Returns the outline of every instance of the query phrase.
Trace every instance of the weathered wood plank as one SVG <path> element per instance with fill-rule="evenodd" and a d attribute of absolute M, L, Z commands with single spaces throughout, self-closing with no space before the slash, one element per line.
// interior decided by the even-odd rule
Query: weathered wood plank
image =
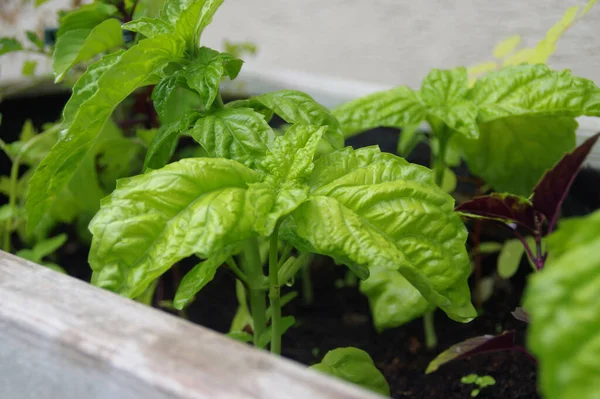
<path fill-rule="evenodd" d="M 204 328 L 132 301 L 0 251 L 0 398 L 21 399 L 131 399 L 135 398 L 152 399 L 175 398 L 226 399 L 367 399 L 380 397 L 338 380 L 317 373 L 292 362 L 249 347 Z"/>

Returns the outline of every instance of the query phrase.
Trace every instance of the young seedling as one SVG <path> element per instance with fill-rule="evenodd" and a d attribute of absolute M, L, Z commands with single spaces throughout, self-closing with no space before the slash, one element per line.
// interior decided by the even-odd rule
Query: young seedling
<path fill-rule="evenodd" d="M 496 382 L 494 378 L 488 375 L 484 376 L 479 376 L 476 374 L 471 374 L 461 378 L 461 384 L 473 384 L 478 387 L 472 390 L 470 396 L 473 397 L 477 397 L 482 390 L 487 387 L 495 385 Z"/>

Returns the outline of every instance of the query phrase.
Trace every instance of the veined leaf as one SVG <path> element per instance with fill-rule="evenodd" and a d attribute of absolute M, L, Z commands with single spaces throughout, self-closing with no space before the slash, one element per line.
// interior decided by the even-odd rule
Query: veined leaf
<path fill-rule="evenodd" d="M 323 136 L 324 140 L 330 145 L 331 149 L 336 150 L 342 148 L 344 144 L 344 139 L 340 125 L 334 115 L 326 108 L 317 102 L 307 94 L 299 91 L 286 90 L 282 90 L 255 97 L 255 99 L 271 110 L 287 122 L 292 124 L 297 123 L 301 123 L 306 125 L 323 126 L 328 126 L 327 132 Z"/>
<path fill-rule="evenodd" d="M 263 209 L 261 216 L 257 218 L 254 229 L 262 235 L 267 236 L 271 234 L 278 220 L 293 211 L 307 198 L 309 189 L 307 182 L 313 168 L 313 161 L 318 145 L 327 127 L 307 126 L 300 124 L 295 124 L 282 136 L 276 137 L 267 155 L 260 164 L 260 168 L 264 170 L 268 175 L 264 182 L 252 185 L 250 189 L 251 195 L 262 200 L 261 208 Z"/>
<path fill-rule="evenodd" d="M 199 45 L 199 40 L 204 29 L 211 22 L 213 17 L 217 10 L 223 2 L 223 0 L 166 0 L 160 14 L 161 18 L 168 22 L 175 27 L 174 31 L 185 39 L 192 54 L 193 54 Z"/>
<path fill-rule="evenodd" d="M 453 212 L 454 200 L 433 183 L 431 171 L 389 154 L 382 154 L 375 148 L 367 148 L 356 151 L 346 148 L 315 161 L 310 198 L 289 215 L 282 226 L 282 234 L 301 250 L 330 256 L 339 263 L 349 266 L 362 279 L 368 278 L 368 269 L 375 267 L 397 270 L 430 302 L 442 308 L 454 320 L 465 322 L 475 317 L 467 284 L 470 266 L 465 244 L 467 232 L 458 215 Z"/>
<path fill-rule="evenodd" d="M 185 84 L 185 79 L 183 75 L 183 71 L 179 70 L 171 75 L 161 79 L 155 87 L 152 93 L 152 98 L 154 105 L 156 111 L 162 124 L 176 123 L 186 115 L 201 107 L 202 103 L 201 97 L 196 93 L 188 89 Z"/>
<path fill-rule="evenodd" d="M 597 299 L 600 295 L 600 283 L 599 276 L 600 260 L 598 253 L 600 246 L 600 212 L 596 212 L 586 217 L 564 221 L 556 232 L 548 237 L 549 256 L 543 270 L 533 275 L 526 287 L 524 307 L 529 315 L 529 325 L 527 337 L 527 346 L 535 355 L 539 362 L 539 384 L 544 397 L 549 399 L 566 398 L 594 398 L 600 396 L 600 384 L 597 377 L 600 371 L 600 303 Z"/>
<path fill-rule="evenodd" d="M 152 38 L 158 35 L 172 34 L 174 30 L 172 26 L 168 23 L 158 18 L 153 18 L 143 17 L 129 22 L 122 25 L 122 29 L 127 30 L 141 34 L 148 38 Z"/>
<path fill-rule="evenodd" d="M 193 124 L 199 115 L 193 111 L 185 117 L 178 121 L 161 126 L 153 137 L 145 157 L 144 168 L 159 169 L 166 165 L 172 157 L 175 151 L 178 141 L 179 136 Z"/>
<path fill-rule="evenodd" d="M 121 29 L 121 24 L 119 20 L 113 18 L 103 21 L 91 30 L 83 29 L 79 29 L 71 30 L 58 37 L 53 54 L 53 70 L 56 77 L 55 83 L 60 82 L 64 76 L 66 72 L 79 62 L 88 60 L 97 55 L 109 50 L 119 47 L 123 44 L 123 39 Z"/>
<path fill-rule="evenodd" d="M 267 149 L 274 139 L 274 134 L 262 115 L 250 109 L 222 108 L 198 120 L 191 133 L 194 139 L 213 157 L 221 157 L 235 160 L 249 166 L 254 165 L 256 161 L 266 155 Z"/>
<path fill-rule="evenodd" d="M 141 86 L 156 83 L 156 76 L 167 63 L 181 56 L 183 52 L 182 42 L 173 37 L 158 36 L 152 39 L 145 39 L 119 56 L 118 60 L 110 59 L 115 62 L 101 75 L 95 85 L 98 90 L 85 101 L 76 92 L 72 97 L 82 102 L 71 123 L 67 122 L 68 130 L 40 165 L 31 179 L 27 200 L 28 220 L 28 229 L 31 231 L 48 211 L 57 197 L 70 181 L 104 125 L 116 106 L 128 96 L 132 91 Z M 89 83 L 89 76 L 84 75 L 81 79 Z"/>
<path fill-rule="evenodd" d="M 481 177 L 498 192 L 509 192 L 517 195 L 526 196 L 530 195 L 534 187 L 546 171 L 559 161 L 563 155 L 575 147 L 575 131 L 578 123 L 570 117 L 550 116 L 515 116 L 492 121 L 480 125 L 480 137 L 476 140 L 470 140 L 456 136 L 460 141 L 464 159 L 473 173 Z"/>
<path fill-rule="evenodd" d="M 220 83 L 223 76 L 226 75 L 233 79 L 238 75 L 242 65 L 242 61 L 232 57 L 225 53 L 220 53 L 206 47 L 202 47 L 191 64 L 186 67 L 183 75 L 187 82 L 188 86 L 196 91 L 200 96 L 205 109 L 209 109 L 212 104 L 215 100 L 219 91 Z"/>
<path fill-rule="evenodd" d="M 447 126 L 454 130 L 458 131 L 466 136 L 475 138 L 479 136 L 479 131 L 477 123 L 477 116 L 478 112 L 477 108 L 472 102 L 465 99 L 467 93 L 469 89 L 468 78 L 467 72 L 465 68 L 458 68 L 450 70 L 445 70 L 433 69 L 424 80 L 422 84 L 420 95 L 423 100 L 426 104 L 429 113 L 443 121 Z"/>
<path fill-rule="evenodd" d="M 382 373 L 377 369 L 370 356 L 362 350 L 350 346 L 345 348 L 339 348 L 329 351 L 324 357 L 320 363 L 311 366 L 311 368 L 320 372 L 328 374 L 360 386 L 385 396 L 389 398 L 390 392 L 389 387 Z"/>
<path fill-rule="evenodd" d="M 582 115 L 595 116 L 600 116 L 600 89 L 591 80 L 575 77 L 567 70 L 558 72 L 550 70 L 546 65 L 521 65 L 506 68 L 502 70 L 488 74 L 478 80 L 472 89 L 469 96 L 479 109 L 479 122 L 483 123 L 506 117 L 533 115 L 544 115 L 577 117 Z"/>
<path fill-rule="evenodd" d="M 389 90 L 375 93 L 352 101 L 332 109 L 333 114 L 339 121 L 345 137 L 347 138 L 364 131 L 378 127 L 389 127 L 402 128 L 408 126 L 420 124 L 427 116 L 427 110 L 421 98 L 411 89 L 405 86 L 401 86 Z"/>
<path fill-rule="evenodd" d="M 253 235 L 251 223 L 255 205 L 247 200 L 247 184 L 259 181 L 259 174 L 234 161 L 222 159 L 192 158 L 170 164 L 164 168 L 118 182 L 116 190 L 102 203 L 102 207 L 90 224 L 90 230 L 94 236 L 89 258 L 90 264 L 94 272 L 92 280 L 94 284 L 133 298 L 143 292 L 147 285 L 167 270 L 177 261 L 193 254 L 209 259 L 226 250 L 229 246 Z"/>
<path fill-rule="evenodd" d="M 90 4 L 86 4 L 68 13 L 59 20 L 59 28 L 57 34 L 57 39 L 65 33 L 72 30 L 85 29 L 89 31 L 107 19 L 115 15 L 118 11 L 117 7 L 110 4 L 99 2 L 95 2 Z"/>

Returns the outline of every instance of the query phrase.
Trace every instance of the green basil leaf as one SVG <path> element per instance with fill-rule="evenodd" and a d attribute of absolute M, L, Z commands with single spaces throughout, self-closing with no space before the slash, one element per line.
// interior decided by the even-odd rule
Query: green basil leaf
<path fill-rule="evenodd" d="M 477 122 L 477 107 L 472 102 L 465 99 L 468 91 L 468 78 L 466 68 L 457 68 L 450 70 L 445 70 L 433 69 L 423 81 L 420 94 L 427 107 L 430 114 L 440 119 L 450 128 L 463 134 L 468 137 L 476 138 L 479 134 Z"/>
<path fill-rule="evenodd" d="M 0 55 L 1 55 L 12 52 L 21 51 L 23 48 L 20 42 L 15 39 L 16 38 L 1 37 L 0 40 Z"/>
<path fill-rule="evenodd" d="M 342 148 L 344 144 L 344 139 L 340 125 L 336 118 L 332 115 L 330 111 L 320 104 L 307 94 L 302 92 L 289 90 L 283 90 L 254 97 L 261 103 L 290 124 L 301 123 L 308 125 L 321 126 L 328 126 L 327 132 L 323 137 L 333 150 Z"/>
<path fill-rule="evenodd" d="M 67 130 L 75 118 L 81 106 L 97 92 L 100 77 L 108 70 L 114 66 L 118 62 L 125 51 L 123 50 L 105 56 L 98 61 L 90 65 L 85 73 L 78 79 L 73 88 L 71 97 L 63 109 L 62 117 L 63 128 Z"/>
<path fill-rule="evenodd" d="M 409 126 L 418 125 L 427 118 L 427 110 L 423 101 L 413 90 L 405 86 L 401 86 L 385 91 L 377 92 L 334 108 L 331 113 L 339 120 L 345 137 L 350 137 L 358 133 L 381 126 L 386 127 L 403 128 Z"/>
<path fill-rule="evenodd" d="M 214 256 L 209 259 L 203 261 L 194 267 L 191 271 L 187 273 L 181 281 L 178 288 L 173 301 L 173 305 L 176 309 L 181 310 L 189 303 L 194 300 L 197 293 L 213 279 L 218 268 L 222 265 L 229 255 L 226 251 L 225 253 Z"/>
<path fill-rule="evenodd" d="M 232 159 L 251 167 L 266 155 L 267 150 L 274 138 L 274 134 L 262 115 L 250 109 L 237 108 L 222 108 L 198 120 L 191 132 L 192 137 L 213 157 Z"/>
<path fill-rule="evenodd" d="M 84 5 L 68 13 L 59 20 L 59 28 L 57 34 L 57 39 L 68 31 L 82 29 L 91 30 L 102 22 L 118 13 L 118 10 L 116 6 L 100 2 L 94 2 L 94 3 Z"/>
<path fill-rule="evenodd" d="M 58 250 L 67 240 L 67 234 L 60 234 L 60 235 L 47 239 L 38 243 L 31 249 L 27 249 L 19 251 L 15 254 L 18 256 L 36 263 L 40 263 L 44 257 L 52 254 Z"/>
<path fill-rule="evenodd" d="M 211 22 L 213 17 L 217 10 L 223 2 L 223 0 L 166 0 L 160 14 L 161 18 L 165 20 L 175 27 L 174 31 L 187 41 L 189 48 L 193 54 L 198 46 L 201 35 L 204 29 Z"/>
<path fill-rule="evenodd" d="M 145 157 L 143 169 L 146 170 L 147 168 L 154 169 L 158 169 L 164 167 L 172 157 L 176 149 L 178 143 L 178 139 L 182 131 L 179 121 L 173 123 L 161 126 L 153 137 L 152 141 L 149 147 Z"/>
<path fill-rule="evenodd" d="M 56 199 L 73 177 L 106 122 L 116 106 L 138 87 L 156 83 L 156 76 L 168 62 L 183 55 L 183 47 L 181 42 L 173 37 L 158 36 L 152 39 L 145 39 L 121 54 L 115 62 L 101 75 L 96 83 L 90 85 L 97 87 L 96 93 L 85 99 L 80 97 L 78 93 L 72 94 L 76 102 L 82 102 L 75 114 L 68 114 L 74 120 L 65 123 L 68 127 L 61 139 L 39 166 L 31 179 L 27 200 L 28 220 L 28 230 L 32 231 L 48 211 Z M 84 74 L 81 79 L 88 83 L 90 77 Z M 67 106 L 65 112 L 76 112 Z"/>
<path fill-rule="evenodd" d="M 574 117 L 583 115 L 600 116 L 600 89 L 592 81 L 573 76 L 569 70 L 559 71 L 552 71 L 547 65 L 524 65 L 507 67 L 499 71 L 490 73 L 478 79 L 469 96 L 479 109 L 480 117 L 480 123 L 492 121 L 501 118 L 520 115 L 538 115 L 569 116 Z"/>
<path fill-rule="evenodd" d="M 536 184 L 547 170 L 559 161 L 564 154 L 572 150 L 575 146 L 575 131 L 578 123 L 569 117 L 549 116 L 516 116 L 492 121 L 480 125 L 481 136 L 476 140 L 470 140 L 455 136 L 460 141 L 464 158 L 472 172 L 481 177 L 498 192 L 508 192 L 523 196 L 529 196 Z"/>
<path fill-rule="evenodd" d="M 434 310 L 435 306 L 429 303 L 411 283 L 398 272 L 385 267 L 373 266 L 369 269 L 370 273 L 366 280 L 360 282 L 360 290 L 369 300 L 373 322 L 377 330 L 381 331 L 388 328 L 398 327 L 412 320 L 421 316 L 426 312 Z"/>
<path fill-rule="evenodd" d="M 598 382 L 598 374 L 600 354 L 600 305 L 600 282 L 599 277 L 600 259 L 597 254 L 600 247 L 600 212 L 596 212 L 586 217 L 564 221 L 556 232 L 548 237 L 549 256 L 544 268 L 531 277 L 526 287 L 524 307 L 529 315 L 529 327 L 527 333 L 527 345 L 539 361 L 539 384 L 543 396 L 548 399 L 569 398 L 594 398 L 600 396 L 600 386 Z"/>
<path fill-rule="evenodd" d="M 201 97 L 196 93 L 190 90 L 185 87 L 185 79 L 181 70 L 173 74 L 162 79 L 159 82 L 155 87 L 152 93 L 152 99 L 157 113 L 162 124 L 167 124 L 179 121 L 186 114 L 201 107 L 202 103 Z"/>
<path fill-rule="evenodd" d="M 282 227 L 282 234 L 299 249 L 329 256 L 340 263 L 355 267 L 380 267 L 398 271 L 430 302 L 440 307 L 453 319 L 464 322 L 471 320 L 476 314 L 471 304 L 467 280 L 470 273 L 470 265 L 465 246 L 467 232 L 458 215 L 453 212 L 454 200 L 433 183 L 432 172 L 426 168 L 411 164 L 396 156 L 381 153 L 375 148 L 367 148 L 354 151 L 348 147 L 317 160 L 311 179 L 312 186 L 309 199 L 292 212 Z"/>
<path fill-rule="evenodd" d="M 79 62 L 88 60 L 97 55 L 109 50 L 119 47 L 123 44 L 123 38 L 121 30 L 121 24 L 119 20 L 111 18 L 104 21 L 99 24 L 91 30 L 83 29 L 79 29 L 71 30 L 58 37 L 53 54 L 53 70 L 56 77 L 55 83 L 61 82 L 66 72 Z"/>
<path fill-rule="evenodd" d="M 321 362 L 309 367 L 320 372 L 331 375 L 388 397 L 390 396 L 390 389 L 382 373 L 377 369 L 370 356 L 362 350 L 352 347 L 339 348 L 329 351 L 324 357 Z"/>
<path fill-rule="evenodd" d="M 131 21 L 122 25 L 122 29 L 127 30 L 141 34 L 148 38 L 152 38 L 158 35 L 171 34 L 173 33 L 173 27 L 168 23 L 158 18 L 154 18 L 142 17 L 142 18 Z"/>
<path fill-rule="evenodd" d="M 254 225 L 256 231 L 265 236 L 270 235 L 278 221 L 298 207 L 307 198 L 309 188 L 307 182 L 313 168 L 313 159 L 319 143 L 327 128 L 316 126 L 308 126 L 300 124 L 296 124 L 286 131 L 285 135 L 276 137 L 267 155 L 261 163 L 259 167 L 269 175 L 264 182 L 253 184 L 250 188 L 251 197 L 256 204 L 260 203 L 261 213 Z"/>
<path fill-rule="evenodd" d="M 215 100 L 219 91 L 220 83 L 223 76 L 227 75 L 232 79 L 236 77 L 241 67 L 242 61 L 234 58 L 224 53 L 220 53 L 206 47 L 202 47 L 195 58 L 190 65 L 185 68 L 184 77 L 186 78 L 188 86 L 196 91 L 200 96 L 205 109 L 209 109 Z"/>
<path fill-rule="evenodd" d="M 259 174 L 234 161 L 222 159 L 190 158 L 168 165 L 164 168 L 119 181 L 116 190 L 102 202 L 101 208 L 90 224 L 93 239 L 89 259 L 93 272 L 92 283 L 130 297 L 135 297 L 142 293 L 148 284 L 167 270 L 176 262 L 193 254 L 208 259 L 226 250 L 230 246 L 253 235 L 252 226 L 254 205 L 247 200 L 247 184 L 259 181 Z"/>

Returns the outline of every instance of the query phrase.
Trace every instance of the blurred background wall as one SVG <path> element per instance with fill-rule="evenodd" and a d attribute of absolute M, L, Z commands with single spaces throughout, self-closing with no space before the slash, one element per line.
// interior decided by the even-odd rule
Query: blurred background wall
<path fill-rule="evenodd" d="M 520 34 L 528 45 L 534 45 L 559 18 L 569 6 L 586 3 L 578 0 L 452 0 L 369 0 L 226 0 L 205 35 L 204 43 L 209 46 L 221 48 L 224 40 L 239 41 L 247 40 L 257 43 L 259 50 L 257 56 L 248 60 L 248 66 L 257 69 L 264 66 L 273 69 L 284 69 L 385 85 L 404 84 L 417 87 L 428 70 L 434 67 L 468 66 L 491 58 L 492 49 L 497 42 L 514 34 Z M 548 63 L 555 68 L 568 68 L 578 75 L 600 82 L 600 5 L 596 5 L 585 18 L 573 26 L 558 43 L 558 50 Z M 0 36 L 14 36 L 27 29 L 40 31 L 56 24 L 56 10 L 69 7 L 71 0 L 52 0 L 37 9 L 33 8 L 33 1 L 15 0 L 0 0 Z M 0 83 L 19 78 L 23 60 L 32 56 L 24 54 L 9 54 L 0 57 Z M 41 60 L 37 74 L 49 71 L 49 63 Z"/>

